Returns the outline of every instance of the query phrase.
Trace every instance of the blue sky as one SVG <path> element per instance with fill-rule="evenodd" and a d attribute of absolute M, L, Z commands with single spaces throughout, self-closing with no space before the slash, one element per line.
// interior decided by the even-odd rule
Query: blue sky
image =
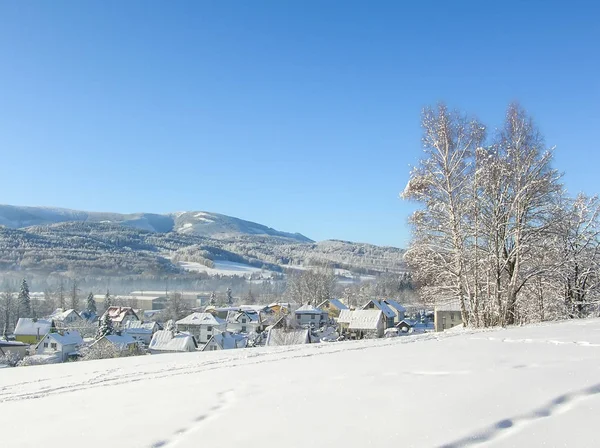
<path fill-rule="evenodd" d="M 316 240 L 334 238 L 402 246 L 410 239 L 405 219 L 415 207 L 397 198 L 407 181 L 410 166 L 421 156 L 419 119 L 422 107 L 442 101 L 473 114 L 492 127 L 500 126 L 507 103 L 517 99 L 534 116 L 549 144 L 558 146 L 555 166 L 564 172 L 568 190 L 597 193 L 598 140 L 596 136 L 600 123 L 600 28 L 597 24 L 600 8 L 595 2 L 507 1 L 498 2 L 436 1 L 213 1 L 58 1 L 0 2 L 0 178 L 1 204 L 59 206 L 86 210 L 127 212 L 214 211 L 256 221 L 281 230 L 298 231 Z"/>

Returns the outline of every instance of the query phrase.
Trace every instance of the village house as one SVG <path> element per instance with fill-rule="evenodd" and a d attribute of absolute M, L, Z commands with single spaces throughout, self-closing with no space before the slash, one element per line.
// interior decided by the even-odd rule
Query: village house
<path fill-rule="evenodd" d="M 159 330 L 160 328 L 157 322 L 127 321 L 122 331 L 123 334 L 127 334 L 134 338 L 136 341 L 141 342 L 148 346 L 155 332 Z"/>
<path fill-rule="evenodd" d="M 318 304 L 317 308 L 327 312 L 330 318 L 335 318 L 339 316 L 340 311 L 350 309 L 338 299 L 328 299 Z"/>
<path fill-rule="evenodd" d="M 261 331 L 262 325 L 259 313 L 255 311 L 245 310 L 239 311 L 230 311 L 228 314 L 226 319 L 227 325 L 226 324 L 227 331 L 235 333 L 257 333 Z"/>
<path fill-rule="evenodd" d="M 311 343 L 310 334 L 310 330 L 306 328 L 298 328 L 298 329 L 274 327 L 269 330 L 265 344 L 267 346 L 285 346 L 307 344 Z"/>
<path fill-rule="evenodd" d="M 458 325 L 463 325 L 460 305 L 458 302 L 452 302 L 434 307 L 434 327 L 436 332 L 440 332 L 454 327 Z"/>
<path fill-rule="evenodd" d="M 241 308 L 236 306 L 226 307 L 221 307 L 209 306 L 205 308 L 205 312 L 213 315 L 221 319 L 226 320 L 230 312 L 237 312 L 241 311 Z"/>
<path fill-rule="evenodd" d="M 56 358 L 58 362 L 64 362 L 70 358 L 74 358 L 79 356 L 79 349 L 83 343 L 83 339 L 78 331 L 66 331 L 62 332 L 50 332 L 39 342 L 35 348 L 35 353 L 38 355 L 44 355 L 54 357 Z"/>
<path fill-rule="evenodd" d="M 194 337 L 187 333 L 175 333 L 169 330 L 158 330 L 153 335 L 147 350 L 152 354 L 170 353 L 191 352 L 198 350 L 198 346 Z"/>
<path fill-rule="evenodd" d="M 393 328 L 397 320 L 396 314 L 385 301 L 381 300 L 372 299 L 363 306 L 362 310 L 381 310 L 385 318 L 385 329 L 389 328 Z"/>
<path fill-rule="evenodd" d="M 28 318 L 19 318 L 14 331 L 15 340 L 21 342 L 33 345 L 38 343 L 48 333 L 54 325 L 51 320 Z"/>
<path fill-rule="evenodd" d="M 369 309 L 367 310 L 342 310 L 337 320 L 341 333 L 348 335 L 351 339 L 361 339 L 365 337 L 383 337 L 386 326 L 386 318 L 382 311 L 378 309 Z"/>
<path fill-rule="evenodd" d="M 187 332 L 194 336 L 199 344 L 206 344 L 214 334 L 222 332 L 226 330 L 226 321 L 209 313 L 193 313 L 188 316 L 176 322 L 176 328 L 178 332 Z"/>
<path fill-rule="evenodd" d="M 270 308 L 272 312 L 278 315 L 284 314 L 288 314 L 294 309 L 298 306 L 297 305 L 287 302 L 275 302 L 268 305 L 268 308 Z"/>
<path fill-rule="evenodd" d="M 119 330 L 124 329 L 127 322 L 140 320 L 137 315 L 133 308 L 129 307 L 115 306 L 110 306 L 105 312 L 103 316 L 107 314 L 111 321 L 115 330 Z"/>
<path fill-rule="evenodd" d="M 398 329 L 399 333 L 408 333 L 412 331 L 414 324 L 414 323 L 406 319 L 403 319 L 398 323 L 394 326 Z"/>
<path fill-rule="evenodd" d="M 119 355 L 131 355 L 139 353 L 139 347 L 137 341 L 129 335 L 125 334 L 118 335 L 116 334 L 111 334 L 103 337 L 94 342 L 90 347 L 92 350 L 93 348 L 100 349 L 109 349 L 112 347 Z"/>
<path fill-rule="evenodd" d="M 244 348 L 247 346 L 248 339 L 241 335 L 237 334 L 233 334 L 227 331 L 215 334 L 211 338 L 206 344 L 201 351 L 210 351 L 231 349 Z"/>
<path fill-rule="evenodd" d="M 59 308 L 48 318 L 54 321 L 56 328 L 64 328 L 72 325 L 83 320 L 79 313 L 72 309 L 64 310 Z"/>
<path fill-rule="evenodd" d="M 328 314 L 327 312 L 308 304 L 302 306 L 294 311 L 295 319 L 296 323 L 302 326 L 314 326 L 315 328 L 319 328 L 324 325 L 328 322 Z"/>
<path fill-rule="evenodd" d="M 395 313 L 394 323 L 397 324 L 404 319 L 405 319 L 406 315 L 406 308 L 396 301 L 392 299 L 386 299 L 382 301 Z"/>

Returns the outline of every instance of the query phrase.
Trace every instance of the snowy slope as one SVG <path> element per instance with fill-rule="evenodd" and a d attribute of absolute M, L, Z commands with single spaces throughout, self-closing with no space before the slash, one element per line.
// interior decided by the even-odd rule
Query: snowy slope
<path fill-rule="evenodd" d="M 600 319 L 484 332 L 455 332 L 402 338 L 269 349 L 252 349 L 202 353 L 161 355 L 48 366 L 0 370 L 0 412 L 3 429 L 2 444 L 12 448 L 48 446 L 191 448 L 200 446 L 323 447 L 411 446 L 415 447 L 502 446 L 600 446 L 595 420 L 600 411 Z"/>

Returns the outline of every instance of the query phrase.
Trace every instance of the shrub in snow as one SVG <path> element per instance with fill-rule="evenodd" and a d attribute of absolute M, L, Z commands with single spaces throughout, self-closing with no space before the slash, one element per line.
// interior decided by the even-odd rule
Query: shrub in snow
<path fill-rule="evenodd" d="M 122 355 L 112 344 L 103 344 L 95 344 L 89 347 L 85 352 L 81 360 L 86 360 L 107 359 L 119 357 Z"/>
<path fill-rule="evenodd" d="M 21 359 L 21 358 L 17 353 L 13 353 L 9 352 L 0 358 L 0 365 L 6 365 L 12 367 L 16 367 Z"/>

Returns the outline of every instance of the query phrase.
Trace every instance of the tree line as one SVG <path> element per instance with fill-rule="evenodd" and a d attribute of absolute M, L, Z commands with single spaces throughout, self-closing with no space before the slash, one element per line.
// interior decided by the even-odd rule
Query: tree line
<path fill-rule="evenodd" d="M 552 166 L 554 148 L 547 147 L 540 131 L 532 119 L 519 104 L 510 104 L 502 128 L 488 136 L 488 127 L 476 119 L 441 105 L 436 108 L 426 108 L 422 115 L 424 155 L 411 173 L 402 197 L 422 205 L 410 218 L 412 239 L 405 257 L 412 271 L 422 299 L 429 304 L 459 303 L 464 324 L 480 327 L 582 317 L 598 314 L 599 296 L 600 204 L 597 196 L 578 195 L 571 198 L 561 182 L 561 173 Z"/>

